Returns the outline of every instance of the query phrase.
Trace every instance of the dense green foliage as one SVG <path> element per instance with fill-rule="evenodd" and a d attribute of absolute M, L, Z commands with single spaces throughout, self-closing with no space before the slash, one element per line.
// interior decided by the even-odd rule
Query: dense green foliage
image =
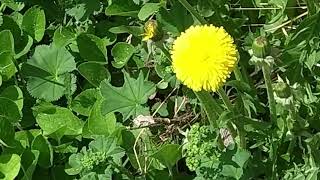
<path fill-rule="evenodd" d="M 97 180 L 114 179 L 160 180 L 173 179 L 228 179 L 246 180 L 250 179 L 315 180 L 320 176 L 320 92 L 320 2 L 315 0 L 87 0 L 0 0 L 0 180 L 67 179 Z M 234 38 L 239 52 L 239 62 L 233 73 L 219 93 L 196 93 L 181 84 L 171 69 L 170 49 L 175 38 L 192 25 L 199 25 L 205 23 L 221 26 Z M 262 43 L 252 46 L 257 37 Z"/>

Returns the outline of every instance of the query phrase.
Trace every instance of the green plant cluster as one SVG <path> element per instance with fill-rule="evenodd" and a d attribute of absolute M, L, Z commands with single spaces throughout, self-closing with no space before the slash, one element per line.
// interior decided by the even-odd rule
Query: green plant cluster
<path fill-rule="evenodd" d="M 187 139 L 188 139 L 186 155 L 186 163 L 188 167 L 190 170 L 194 171 L 200 167 L 202 161 L 206 161 L 209 159 L 207 158 L 214 160 L 218 158 L 215 155 L 215 148 L 216 150 L 215 144 L 216 136 L 214 133 L 210 132 L 210 127 L 208 126 L 201 126 L 201 128 L 199 124 L 194 124 L 188 133 Z"/>
<path fill-rule="evenodd" d="M 7 180 L 77 179 L 88 180 L 126 179 L 135 180 L 205 179 L 222 180 L 265 180 L 320 180 L 320 92 L 320 0 L 0 0 L 0 179 Z M 177 79 L 173 71 L 170 51 L 176 39 L 191 25 L 211 24 L 218 27 L 222 26 L 233 38 L 238 51 L 238 62 L 230 77 L 218 92 L 193 92 Z"/>
<path fill-rule="evenodd" d="M 249 162 L 251 156 L 249 152 L 235 146 L 234 142 L 230 142 L 227 144 L 225 144 L 216 140 L 219 136 L 214 132 L 213 132 L 211 127 L 207 125 L 201 125 L 197 123 L 193 125 L 187 135 L 187 140 L 185 153 L 186 159 L 186 164 L 191 171 L 195 171 L 197 174 L 197 179 L 226 179 L 230 178 L 241 179 L 242 177 L 246 177 L 249 173 L 251 168 Z M 223 146 L 227 145 L 227 148 Z"/>
<path fill-rule="evenodd" d="M 108 175 L 108 176 L 112 177 L 112 172 L 110 168 L 116 168 L 121 165 L 116 165 L 124 155 L 124 149 L 117 145 L 116 139 L 111 136 L 106 138 L 101 136 L 90 142 L 88 149 L 84 146 L 78 154 L 72 154 L 69 158 L 69 164 L 70 168 L 66 169 L 66 172 L 70 175 L 74 175 L 79 174 L 83 178 L 91 174 L 95 174 L 98 176 L 104 176 Z"/>

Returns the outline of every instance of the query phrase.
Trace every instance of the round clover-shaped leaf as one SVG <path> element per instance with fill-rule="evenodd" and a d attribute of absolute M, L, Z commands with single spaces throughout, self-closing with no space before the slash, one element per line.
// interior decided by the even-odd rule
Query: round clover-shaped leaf
<path fill-rule="evenodd" d="M 85 61 L 89 61 L 100 62 L 105 64 L 109 63 L 107 61 L 107 52 L 106 45 L 104 41 L 98 37 L 92 34 L 89 34 L 83 33 L 78 36 L 76 41 L 77 41 L 78 46 L 80 55 Z"/>
<path fill-rule="evenodd" d="M 9 122 L 13 123 L 17 123 L 21 118 L 21 112 L 18 107 L 16 103 L 10 99 L 5 97 L 0 97 L 0 117 L 7 119 Z"/>
<path fill-rule="evenodd" d="M 158 11 L 161 6 L 161 4 L 159 3 L 146 3 L 140 10 L 138 14 L 138 18 L 141 20 L 145 21 L 147 18 L 153 14 Z"/>
<path fill-rule="evenodd" d="M 9 99 L 15 102 L 20 111 L 22 110 L 23 106 L 23 93 L 22 91 L 18 86 L 14 85 L 12 86 L 10 86 L 5 89 L 0 93 L 0 97 L 4 97 Z"/>
<path fill-rule="evenodd" d="M 47 139 L 42 135 L 38 135 L 33 141 L 31 147 L 32 150 L 37 150 L 40 152 L 38 162 L 39 166 L 46 168 L 51 167 L 53 163 L 53 150 L 51 145 Z"/>
<path fill-rule="evenodd" d="M 15 178 L 18 174 L 20 170 L 20 165 L 21 159 L 19 155 L 15 154 L 1 154 L 0 159 L 0 174 L 2 175 L 1 179 L 8 180 L 10 180 L 15 179 Z"/>
<path fill-rule="evenodd" d="M 4 30 L 0 32 L 0 52 L 4 52 L 7 51 L 12 53 L 13 55 L 14 51 L 14 39 L 12 33 L 11 34 L 10 30 Z"/>
<path fill-rule="evenodd" d="M 108 16 L 135 16 L 138 14 L 139 10 L 139 6 L 138 6 L 131 1 L 123 0 L 116 0 L 118 1 L 113 1 L 111 5 L 108 6 L 105 10 L 105 14 Z"/>
<path fill-rule="evenodd" d="M 13 125 L 5 118 L 0 116 L 0 145 L 9 146 L 12 144 L 13 144 L 14 139 L 14 135 L 15 133 Z"/>
<path fill-rule="evenodd" d="M 24 74 L 28 77 L 27 88 L 30 94 L 34 97 L 39 99 L 43 99 L 47 101 L 53 101 L 57 100 L 64 95 L 68 85 L 73 87 L 75 82 L 69 83 L 65 82 L 69 74 L 68 73 L 76 69 L 76 64 L 73 57 L 65 48 L 61 48 L 54 46 L 37 46 L 35 50 L 34 54 L 23 66 L 22 70 Z"/>
<path fill-rule="evenodd" d="M 104 65 L 96 62 L 87 62 L 83 63 L 78 66 L 78 70 L 83 77 L 96 87 L 99 87 L 101 82 L 106 79 L 109 81 L 111 78 L 111 76 L 107 68 L 104 67 Z"/>
<path fill-rule="evenodd" d="M 0 75 L 2 75 L 3 82 L 8 80 L 13 76 L 15 75 L 16 71 L 17 71 L 15 66 L 13 62 L 13 56 L 11 52 L 5 51 L 7 52 L 4 52 L 0 53 Z"/>
<path fill-rule="evenodd" d="M 123 42 L 119 42 L 113 47 L 111 53 L 114 58 L 114 61 L 112 63 L 113 66 L 117 68 L 121 68 L 126 64 L 133 54 L 135 50 L 135 48 L 130 44 Z"/>
<path fill-rule="evenodd" d="M 43 10 L 36 6 L 32 7 L 33 8 L 28 9 L 24 15 L 22 23 L 22 29 L 28 34 L 32 37 L 38 42 L 41 41 L 44 35 L 46 23 L 45 14 L 44 10 Z"/>
<path fill-rule="evenodd" d="M 96 89 L 88 89 L 83 91 L 74 98 L 71 104 L 71 109 L 77 113 L 78 113 L 85 116 L 89 116 L 92 108 L 97 100 L 97 96 L 98 92 Z"/>

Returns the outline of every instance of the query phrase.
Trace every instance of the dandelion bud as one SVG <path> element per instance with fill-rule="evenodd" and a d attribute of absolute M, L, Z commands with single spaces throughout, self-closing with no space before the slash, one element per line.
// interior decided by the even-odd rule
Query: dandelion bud
<path fill-rule="evenodd" d="M 270 46 L 267 39 L 265 37 L 261 36 L 260 36 L 254 40 L 252 47 L 253 55 L 259 58 L 264 58 L 270 54 Z"/>
<path fill-rule="evenodd" d="M 160 27 L 159 26 L 156 20 L 150 20 L 146 22 L 144 28 L 144 36 L 143 41 L 146 41 L 150 39 L 154 41 L 160 41 L 158 40 L 162 39 L 163 34 Z"/>

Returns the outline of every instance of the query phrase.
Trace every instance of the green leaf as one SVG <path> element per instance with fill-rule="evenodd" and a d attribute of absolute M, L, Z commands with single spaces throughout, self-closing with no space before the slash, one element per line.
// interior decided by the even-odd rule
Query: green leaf
<path fill-rule="evenodd" d="M 116 0 L 118 1 L 113 1 L 111 5 L 108 6 L 105 10 L 105 14 L 108 16 L 133 16 L 131 17 L 137 16 L 137 15 L 139 11 L 139 6 L 138 6 L 131 1 L 123 0 Z"/>
<path fill-rule="evenodd" d="M 123 42 L 118 42 L 112 49 L 111 53 L 114 58 L 114 61 L 112 63 L 113 66 L 117 68 L 121 68 L 126 64 L 133 54 L 135 50 L 135 48 L 130 44 Z"/>
<path fill-rule="evenodd" d="M 232 157 L 232 161 L 233 161 L 239 165 L 241 167 L 239 168 L 244 168 L 245 163 L 247 162 L 250 157 L 250 152 L 249 152 L 246 150 L 242 149 L 238 149 L 238 150 L 234 156 Z"/>
<path fill-rule="evenodd" d="M 33 39 L 32 37 L 28 35 L 24 35 L 23 37 L 22 35 L 22 38 L 20 42 L 22 46 L 22 49 L 20 49 L 20 46 L 17 46 L 19 47 L 16 50 L 16 55 L 14 57 L 15 59 L 19 59 L 21 57 L 25 55 L 29 52 L 31 47 L 32 47 L 33 43 Z M 17 50 L 18 49 L 19 50 L 20 50 L 17 54 Z"/>
<path fill-rule="evenodd" d="M 25 12 L 22 23 L 22 29 L 29 35 L 38 42 L 40 42 L 42 39 L 44 35 L 46 23 L 45 14 L 43 10 L 38 7 L 34 6 L 35 7 L 32 7 Z"/>
<path fill-rule="evenodd" d="M 23 105 L 23 93 L 19 87 L 15 85 L 11 86 L 10 86 L 5 89 L 0 93 L 0 97 L 4 97 L 9 99 L 16 103 L 17 107 L 18 105 L 19 111 L 22 111 Z"/>
<path fill-rule="evenodd" d="M 243 173 L 243 172 L 242 168 L 237 168 L 231 165 L 223 165 L 223 170 L 222 168 L 221 174 L 227 177 L 232 177 L 238 180 L 240 179 Z"/>
<path fill-rule="evenodd" d="M 69 175 L 84 174 L 88 173 L 89 172 L 81 173 L 84 169 L 86 171 L 88 167 L 87 168 L 88 164 L 93 163 L 97 166 L 109 164 L 107 160 L 111 160 L 111 158 L 115 161 L 118 159 L 122 158 L 124 154 L 124 149 L 123 149 L 118 145 L 117 144 L 117 140 L 116 138 L 111 136 L 107 137 L 103 136 L 98 136 L 97 138 L 89 143 L 88 150 L 84 147 L 82 148 L 81 152 L 76 154 L 72 154 L 69 158 L 69 162 L 68 163 L 69 167 L 65 170 Z M 88 162 L 90 163 L 88 163 L 84 162 L 84 160 Z"/>
<path fill-rule="evenodd" d="M 71 143 L 73 142 L 70 142 L 62 144 L 55 146 L 53 146 L 53 149 L 55 153 L 67 154 L 68 153 L 77 153 L 78 151 L 78 147 L 76 147 Z"/>
<path fill-rule="evenodd" d="M 71 104 L 71 109 L 76 112 L 80 114 L 88 117 L 93 107 L 97 100 L 97 93 L 99 93 L 99 91 L 95 89 L 88 89 L 83 91 L 74 98 Z"/>
<path fill-rule="evenodd" d="M 170 32 L 174 35 L 177 36 L 182 32 L 183 32 L 193 24 L 193 18 L 179 2 L 176 2 L 169 11 L 164 8 L 160 8 L 159 14 L 158 12 L 157 15 L 157 20 L 161 26 L 166 31 Z"/>
<path fill-rule="evenodd" d="M 59 29 L 58 27 L 54 33 L 53 40 L 53 45 L 57 46 L 58 47 L 64 47 L 69 44 L 76 40 L 76 34 L 71 28 L 67 27 L 60 26 Z"/>
<path fill-rule="evenodd" d="M 23 25 L 22 24 L 23 18 L 23 14 L 21 14 L 21 13 L 16 11 L 16 12 L 11 13 L 10 15 L 19 26 Z"/>
<path fill-rule="evenodd" d="M 20 112 L 18 107 L 16 103 L 13 101 L 9 99 L 4 97 L 0 97 L 0 117 L 7 119 L 9 122 L 14 123 L 18 122 L 21 117 L 21 112 Z"/>
<path fill-rule="evenodd" d="M 100 62 L 106 64 L 108 63 L 107 58 L 107 52 L 106 45 L 104 41 L 98 37 L 92 34 L 81 33 L 77 38 L 77 42 L 80 54 L 81 57 L 86 61 L 91 61 Z"/>
<path fill-rule="evenodd" d="M 15 11 L 21 11 L 25 6 L 24 2 L 21 2 L 13 0 L 2 0 L 0 1 L 6 5 L 6 6 Z"/>
<path fill-rule="evenodd" d="M 15 178 L 18 174 L 20 170 L 20 163 L 21 159 L 19 155 L 15 154 L 7 154 L 5 155 L 0 155 L 0 175 L 3 180 L 11 180 L 15 179 Z"/>
<path fill-rule="evenodd" d="M 170 175 L 168 171 L 167 170 L 163 170 L 153 169 L 149 171 L 147 175 L 147 179 L 157 180 L 158 178 L 158 180 L 163 179 L 170 179 Z M 183 179 L 181 178 L 188 180 L 194 179 L 192 178 L 187 178 L 181 177 L 177 179 Z"/>
<path fill-rule="evenodd" d="M 2 16 L 3 21 L 1 27 L 0 26 L 0 31 L 5 30 L 10 30 L 10 32 L 12 33 L 14 40 L 16 46 L 17 44 L 17 42 L 18 44 L 21 38 L 21 30 L 19 26 L 12 17 L 8 16 Z"/>
<path fill-rule="evenodd" d="M 15 66 L 13 62 L 14 61 L 12 53 L 7 51 L 5 52 L 0 53 L 0 74 L 2 77 L 3 81 L 7 81 L 8 80 L 13 76 L 14 76 L 17 71 Z"/>
<path fill-rule="evenodd" d="M 99 11 L 100 9 L 100 4 L 99 0 L 82 0 L 81 3 L 73 3 L 76 5 L 72 8 L 67 10 L 66 13 L 71 16 L 72 16 L 78 21 L 86 21 L 89 17 L 91 15 L 96 11 Z"/>
<path fill-rule="evenodd" d="M 39 159 L 38 158 L 38 163 L 41 167 L 48 168 L 52 166 L 53 164 L 53 151 L 51 145 L 46 138 L 41 135 L 38 135 L 33 141 L 31 146 L 31 150 L 36 150 L 40 152 Z"/>
<path fill-rule="evenodd" d="M 312 169 L 308 169 L 309 173 L 305 180 L 317 180 L 318 178 L 319 168 L 310 168 Z"/>
<path fill-rule="evenodd" d="M 318 51 L 313 51 L 312 54 L 311 52 L 305 62 L 306 66 L 312 71 L 312 68 L 317 65 L 317 64 L 320 60 L 320 51 L 316 52 Z"/>
<path fill-rule="evenodd" d="M 0 32 L 0 53 L 7 52 L 13 53 L 12 54 L 13 56 L 14 52 L 14 39 L 12 33 L 8 30 L 4 30 Z"/>
<path fill-rule="evenodd" d="M 297 49 L 302 49 L 306 47 L 311 39 L 314 37 L 318 37 L 320 34 L 320 33 L 318 30 L 320 27 L 320 13 L 319 13 L 312 16 L 310 16 L 304 19 L 299 25 L 292 36 L 290 36 L 289 40 L 290 40 L 286 49 L 292 49 L 293 51 L 297 51 Z"/>
<path fill-rule="evenodd" d="M 172 168 L 182 156 L 182 149 L 181 151 L 180 145 L 176 144 L 167 144 L 163 146 L 156 152 L 151 156 L 157 159 L 164 165 L 168 168 Z"/>
<path fill-rule="evenodd" d="M 122 26 L 113 27 L 109 29 L 110 32 L 116 34 L 120 34 L 127 33 L 131 34 L 136 37 L 139 38 L 141 38 L 144 32 L 143 27 L 139 26 L 130 26 L 120 25 Z"/>
<path fill-rule="evenodd" d="M 161 5 L 160 3 L 146 3 L 140 10 L 138 14 L 138 18 L 143 21 L 144 21 L 150 16 L 159 10 L 159 9 Z"/>
<path fill-rule="evenodd" d="M 43 99 L 47 101 L 53 101 L 57 100 L 65 94 L 66 87 L 65 86 L 65 80 L 68 75 L 68 73 L 76 69 L 76 65 L 73 56 L 64 48 L 60 48 L 52 46 L 42 46 L 37 46 L 33 55 L 22 67 L 23 73 L 28 77 L 27 86 L 29 93 L 34 97 L 39 99 Z M 75 84 L 73 82 L 71 85 Z"/>
<path fill-rule="evenodd" d="M 101 21 L 95 25 L 95 33 L 98 37 L 102 38 L 105 42 L 105 45 L 108 46 L 109 46 L 115 43 L 117 39 L 117 35 L 113 33 L 109 32 L 111 31 L 106 31 L 106 29 L 111 29 L 109 28 L 113 25 L 109 23 L 111 22 L 107 20 L 103 20 Z"/>
<path fill-rule="evenodd" d="M 205 113 L 212 127 L 217 128 L 218 126 L 218 121 L 217 123 L 218 118 L 222 112 L 223 112 L 221 107 L 220 106 L 212 96 L 209 92 L 204 91 L 200 91 L 198 92 L 194 92 L 201 104 L 201 106 Z M 216 111 L 212 111 L 213 108 Z"/>
<path fill-rule="evenodd" d="M 319 11 L 320 7 L 320 5 L 318 1 L 316 0 L 306 0 L 307 5 L 308 9 L 308 13 L 309 11 L 310 15 L 314 15 L 315 14 Z"/>
<path fill-rule="evenodd" d="M 14 128 L 10 122 L 7 119 L 0 116 L 0 144 L 6 146 L 10 146 L 14 140 L 14 135 L 15 133 Z"/>
<path fill-rule="evenodd" d="M 106 153 L 106 156 L 112 156 L 116 154 L 124 152 L 124 149 L 117 145 L 117 139 L 111 136 L 107 137 L 103 136 L 99 136 L 98 138 L 91 142 L 90 141 L 89 148 L 94 152 L 102 152 Z"/>
<path fill-rule="evenodd" d="M 165 117 L 166 117 L 170 114 L 169 113 L 167 109 L 167 103 L 163 103 L 163 104 L 159 102 L 155 103 L 152 107 L 152 111 L 155 112 L 157 109 L 157 112 L 160 116 Z M 161 104 L 161 108 L 160 106 Z"/>
<path fill-rule="evenodd" d="M 151 95 L 155 93 L 156 88 L 154 83 L 145 80 L 141 71 L 137 80 L 130 77 L 128 73 L 124 73 L 124 83 L 123 87 L 115 87 L 110 84 L 106 80 L 101 83 L 100 89 L 101 93 L 104 98 L 102 105 L 102 114 L 107 114 L 111 112 L 118 112 L 122 113 L 124 121 L 126 120 L 131 116 L 135 117 L 141 114 L 145 115 L 149 114 L 149 109 L 143 106 L 148 100 Z"/>
<path fill-rule="evenodd" d="M 56 139 L 60 139 L 63 136 L 74 136 L 79 135 L 82 133 L 83 121 L 82 121 L 69 110 L 69 109 L 51 105 L 42 105 L 40 106 L 39 106 L 34 109 L 35 113 L 37 113 L 36 118 L 36 120 L 38 124 L 43 131 L 43 135 L 48 136 L 50 136 Z"/>
<path fill-rule="evenodd" d="M 36 168 L 38 162 L 39 154 L 40 154 L 39 151 L 35 150 L 25 150 L 21 157 L 21 165 L 24 170 L 23 175 L 20 179 L 23 180 L 28 180 L 32 179 L 33 174 Z"/>
<path fill-rule="evenodd" d="M 99 87 L 101 82 L 106 79 L 108 81 L 110 81 L 111 77 L 111 76 L 107 68 L 102 64 L 94 62 L 87 62 L 83 63 L 78 66 L 78 70 L 83 77 L 90 82 L 93 86 L 98 87 Z"/>
<path fill-rule="evenodd" d="M 105 115 L 102 115 L 101 112 L 101 105 L 102 101 L 100 100 L 95 103 L 93 107 L 89 117 L 85 126 L 86 126 L 87 130 L 90 135 L 103 135 L 107 136 L 109 135 L 115 130 L 116 126 L 116 119 L 114 113 L 109 113 Z"/>
<path fill-rule="evenodd" d="M 83 169 L 82 165 L 81 160 L 83 157 L 83 155 L 81 154 L 72 154 L 69 158 L 68 163 L 69 167 L 66 168 L 65 171 L 68 175 L 75 175 L 79 174 L 82 170 Z"/>
<path fill-rule="evenodd" d="M 22 147 L 26 148 L 30 147 L 32 142 L 36 136 L 40 135 L 42 133 L 40 129 L 33 129 L 29 130 L 25 130 L 16 132 L 14 137 L 15 139 L 15 140 L 19 141 L 22 146 Z"/>
<path fill-rule="evenodd" d="M 65 166 L 63 165 L 57 165 L 53 167 L 51 173 L 52 171 L 52 179 L 61 180 L 73 180 L 74 178 L 73 176 L 69 176 L 65 171 Z"/>

